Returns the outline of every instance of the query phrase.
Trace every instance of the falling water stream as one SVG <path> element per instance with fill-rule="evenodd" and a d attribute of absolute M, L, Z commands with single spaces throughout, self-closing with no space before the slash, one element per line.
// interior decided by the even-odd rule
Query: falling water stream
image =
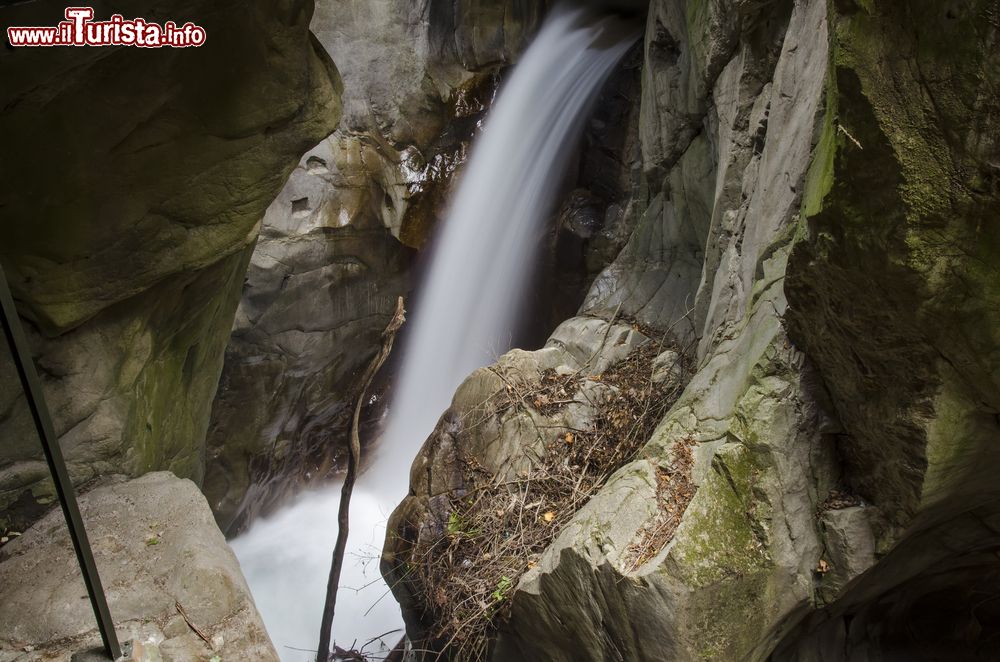
<path fill-rule="evenodd" d="M 379 652 L 379 634 L 390 648 L 402 635 L 399 609 L 379 576 L 377 561 L 389 512 L 406 493 L 410 463 L 448 405 L 457 387 L 472 370 L 487 364 L 508 349 L 543 228 L 565 177 L 565 170 L 590 109 L 607 77 L 637 37 L 631 25 L 611 16 L 596 17 L 576 8 L 556 7 L 502 89 L 475 144 L 435 248 L 432 263 L 411 321 L 399 376 L 375 459 L 353 492 L 351 534 L 334 624 L 334 640 L 344 648 L 367 646 L 366 652 Z M 304 495 L 282 511 L 260 521 L 232 543 L 276 648 L 285 662 L 314 660 L 325 586 L 336 530 L 339 485 Z"/>

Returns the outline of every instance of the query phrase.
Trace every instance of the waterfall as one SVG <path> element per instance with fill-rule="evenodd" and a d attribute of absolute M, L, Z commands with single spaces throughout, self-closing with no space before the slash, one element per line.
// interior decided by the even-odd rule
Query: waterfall
<path fill-rule="evenodd" d="M 438 238 L 422 294 L 412 316 L 399 376 L 374 462 L 358 484 L 352 500 L 351 535 L 334 625 L 334 640 L 345 649 L 402 626 L 399 611 L 371 558 L 378 555 L 388 513 L 406 493 L 411 462 L 465 377 L 507 350 L 546 220 L 551 213 L 588 112 L 608 76 L 638 35 L 616 17 L 600 17 L 565 6 L 554 9 L 498 96 L 460 180 L 458 191 Z M 339 486 L 302 496 L 297 503 L 258 523 L 232 543 L 269 632 L 283 661 L 311 661 L 318 633 L 325 583 L 335 536 Z M 402 631 L 383 638 L 391 645 Z M 369 618 L 361 618 L 377 602 Z"/>
<path fill-rule="evenodd" d="M 368 480 L 376 492 L 398 501 L 405 493 L 411 460 L 450 403 L 455 390 L 472 371 L 490 363 L 509 348 L 528 276 L 532 271 L 543 227 L 565 178 L 565 170 L 589 110 L 602 85 L 635 38 L 616 17 L 593 20 L 585 12 L 562 7 L 553 12 L 499 94 L 460 181 L 458 191 L 444 225 L 403 352 L 403 361 L 389 410 L 388 421 Z"/>

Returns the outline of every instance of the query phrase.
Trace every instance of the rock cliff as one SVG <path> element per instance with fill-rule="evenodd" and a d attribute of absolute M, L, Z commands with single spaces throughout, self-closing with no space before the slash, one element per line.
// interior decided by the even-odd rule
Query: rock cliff
<path fill-rule="evenodd" d="M 5 48 L 0 54 L 2 134 L 6 154 L 0 165 L 4 235 L 0 257 L 25 320 L 72 478 L 79 483 L 110 473 L 138 474 L 164 468 L 201 483 L 205 468 L 205 437 L 213 398 L 247 266 L 264 213 L 302 153 L 335 128 L 340 112 L 340 80 L 333 63 L 308 31 L 312 2 L 209 2 L 174 0 L 155 3 L 96 3 L 96 17 L 144 15 L 149 20 L 197 21 L 208 33 L 204 47 L 184 49 L 94 48 Z M 6 522 L 20 528 L 43 512 L 55 496 L 16 379 L 5 362 L 0 405 L 0 509 Z M 61 6 L 23 2 L 0 10 L 4 25 L 54 25 L 63 18 Z"/>
<path fill-rule="evenodd" d="M 579 315 L 562 329 L 602 323 L 605 333 L 556 333 L 536 357 L 514 352 L 469 378 L 414 464 L 409 498 L 393 513 L 382 568 L 404 607 L 411 638 L 463 660 L 473 653 L 496 660 L 850 660 L 951 653 L 965 659 L 987 659 L 998 631 L 987 599 L 996 596 L 997 498 L 997 401 L 997 187 L 996 4 L 806 0 L 736 3 L 654 0 L 649 9 L 644 49 L 640 126 L 642 176 L 631 201 L 643 210 L 625 248 L 594 283 Z M 590 497 L 563 509 L 537 482 L 552 455 L 602 429 L 594 422 L 624 398 L 567 389 L 553 422 L 553 398 L 539 398 L 547 374 L 585 376 L 592 390 L 645 346 L 633 334 L 675 347 L 693 369 L 677 372 L 684 388 L 642 443 Z M 557 528 L 541 554 L 527 544 L 502 578 L 476 574 L 484 549 L 468 542 L 489 529 L 490 511 L 472 509 L 487 484 L 502 536 L 522 536 L 530 544 L 546 526 Z M 485 404 L 509 389 L 532 394 L 518 400 L 516 416 Z M 612 345 L 619 353 L 596 372 L 586 364 Z M 448 606 L 469 597 L 465 621 L 452 619 Z M 482 642 L 468 623 L 490 622 Z M 454 596 L 428 590 L 447 579 Z M 514 524 L 503 518 L 507 508 L 523 515 Z"/>

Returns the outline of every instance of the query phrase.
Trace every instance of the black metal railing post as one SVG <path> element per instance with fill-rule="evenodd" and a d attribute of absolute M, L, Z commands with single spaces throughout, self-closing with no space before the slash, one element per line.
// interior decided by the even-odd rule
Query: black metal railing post
<path fill-rule="evenodd" d="M 0 266 L 0 305 L 3 328 L 55 486 L 96 618 L 105 649 L 113 661 L 121 657 L 121 649 L 76 499 L 74 491 L 51 420 L 38 377 L 2 266 Z"/>

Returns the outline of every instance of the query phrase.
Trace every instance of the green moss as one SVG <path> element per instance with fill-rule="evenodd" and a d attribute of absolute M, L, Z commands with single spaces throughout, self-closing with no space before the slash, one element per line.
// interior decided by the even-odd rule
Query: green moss
<path fill-rule="evenodd" d="M 688 0 L 685 7 L 685 17 L 688 55 L 691 81 L 698 85 L 710 87 L 719 75 L 729 56 L 736 47 L 741 12 L 735 12 L 727 3 L 716 0 Z M 748 23 L 754 22 L 749 18 Z"/>
<path fill-rule="evenodd" d="M 909 11 L 884 2 L 879 3 L 878 12 L 871 8 L 865 13 L 856 13 L 838 22 L 836 65 L 854 70 L 862 82 L 863 90 L 891 144 L 901 166 L 904 178 L 900 190 L 906 202 L 911 220 L 948 213 L 956 196 L 964 196 L 963 188 L 952 185 L 963 178 L 956 166 L 949 134 L 960 127 L 971 99 L 977 98 L 983 82 L 979 68 L 986 50 L 978 39 L 969 37 L 980 31 L 969 19 L 983 13 L 986 3 L 978 2 L 966 11 L 963 19 L 947 19 L 942 3 L 925 1 L 913 3 Z"/>
<path fill-rule="evenodd" d="M 807 218 L 817 214 L 823 209 L 823 201 L 833 188 L 835 156 L 838 148 L 838 133 L 836 127 L 836 111 L 837 97 L 835 80 L 831 73 L 826 89 L 826 105 L 820 138 L 815 149 L 806 177 L 802 200 L 802 217 Z"/>
<path fill-rule="evenodd" d="M 947 4 L 922 0 L 905 4 L 871 0 L 860 11 L 832 12 L 831 78 L 822 132 L 804 192 L 803 218 L 785 279 L 790 335 L 819 367 L 848 433 L 841 447 L 852 486 L 877 506 L 884 520 L 876 524 L 885 545 L 934 494 L 946 493 L 977 473 L 976 464 L 990 464 L 994 446 L 967 430 L 970 421 L 985 420 L 997 407 L 1000 340 L 1000 228 L 993 222 L 999 212 L 996 177 L 989 174 L 987 136 L 995 135 L 1000 106 L 995 96 L 981 93 L 999 83 L 987 17 L 988 1 Z M 942 392 L 952 366 L 958 367 L 966 394 L 955 398 Z"/>
<path fill-rule="evenodd" d="M 703 587 L 718 582 L 750 575 L 767 566 L 769 559 L 766 542 L 758 537 L 759 533 L 751 523 L 751 505 L 754 501 L 753 488 L 758 479 L 760 469 L 754 461 L 751 453 L 742 444 L 728 444 L 718 451 L 712 463 L 712 471 L 695 496 L 677 533 L 671 555 L 679 565 L 682 576 L 693 586 Z M 760 517 L 761 511 L 757 508 L 754 517 Z"/>
<path fill-rule="evenodd" d="M 135 474 L 161 469 L 169 469 L 179 476 L 190 478 L 200 483 L 204 469 L 204 446 L 213 397 L 216 389 L 244 274 L 253 248 L 252 244 L 242 252 L 192 276 L 174 279 L 157 287 L 149 294 L 127 305 L 115 314 L 130 315 L 134 306 L 141 308 L 152 306 L 152 314 L 141 330 L 149 334 L 149 355 L 131 383 L 122 382 L 120 388 L 135 395 L 123 437 L 133 443 L 128 472 Z"/>
<path fill-rule="evenodd" d="M 692 61 L 697 64 L 703 63 L 705 59 L 703 44 L 705 39 L 704 34 L 711 22 L 710 9 L 710 0 L 689 0 L 686 4 L 686 26 L 689 43 L 693 56 Z"/>
<path fill-rule="evenodd" d="M 779 601 L 771 598 L 772 591 L 767 572 L 759 572 L 743 578 L 739 583 L 718 587 L 716 591 L 706 594 L 704 599 L 695 598 L 690 605 L 688 616 L 691 632 L 697 644 L 697 659 L 713 661 L 742 659 L 758 642 L 761 633 L 768 625 L 768 606 Z"/>
<path fill-rule="evenodd" d="M 713 461 L 711 471 L 699 489 L 678 530 L 668 559 L 675 564 L 670 574 L 678 576 L 694 590 L 689 595 L 682 618 L 687 636 L 696 646 L 698 658 L 706 660 L 742 659 L 758 642 L 761 633 L 770 627 L 784 598 L 775 592 L 787 589 L 784 578 L 776 579 L 770 555 L 766 524 L 771 515 L 771 509 L 758 493 L 763 469 L 750 450 L 740 443 L 730 443 L 720 448 Z"/>
<path fill-rule="evenodd" d="M 51 478 L 46 477 L 45 479 L 32 485 L 30 492 L 35 502 L 40 505 L 47 505 L 55 502 L 57 497 L 54 483 Z"/>

